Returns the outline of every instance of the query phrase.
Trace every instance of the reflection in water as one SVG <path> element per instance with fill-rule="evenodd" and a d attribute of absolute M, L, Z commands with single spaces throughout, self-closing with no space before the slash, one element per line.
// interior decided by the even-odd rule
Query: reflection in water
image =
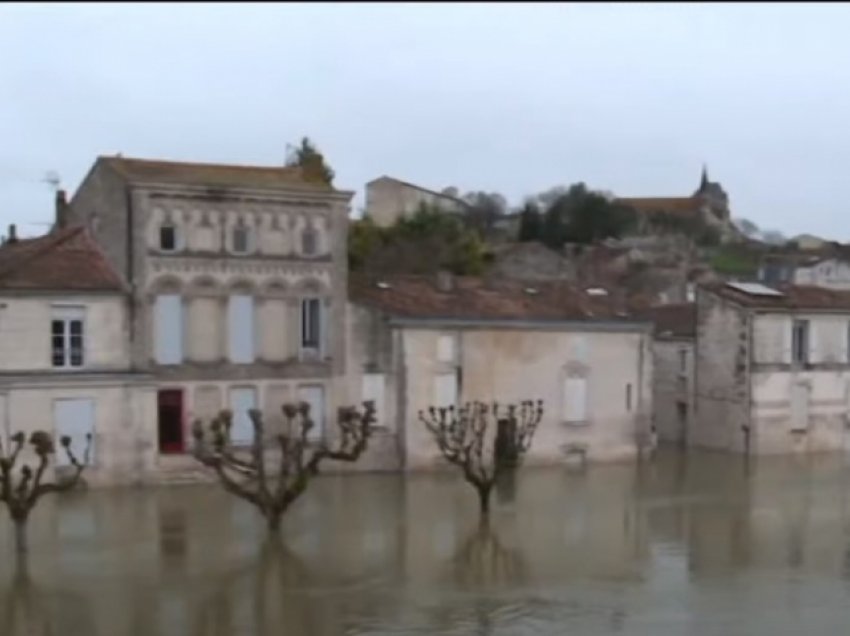
<path fill-rule="evenodd" d="M 489 525 L 479 527 L 475 496 L 454 473 L 408 476 L 388 475 L 322 476 L 284 522 L 280 541 L 263 542 L 263 521 L 249 506 L 210 486 L 109 492 L 94 492 L 41 507 L 32 518 L 30 571 L 16 572 L 0 553 L 0 635 L 5 636 L 63 633 L 91 636 L 218 636 L 281 634 L 292 636 L 384 636 L 414 633 L 448 635 L 489 634 L 689 634 L 699 625 L 699 635 L 738 633 L 789 636 L 804 633 L 843 633 L 850 585 L 850 524 L 846 513 L 850 490 L 846 458 L 825 456 L 813 461 L 732 457 L 714 454 L 669 454 L 662 450 L 651 463 L 590 466 L 581 474 L 561 468 L 523 470 L 499 484 Z M 0 518 L 0 547 L 11 548 L 10 527 Z"/>

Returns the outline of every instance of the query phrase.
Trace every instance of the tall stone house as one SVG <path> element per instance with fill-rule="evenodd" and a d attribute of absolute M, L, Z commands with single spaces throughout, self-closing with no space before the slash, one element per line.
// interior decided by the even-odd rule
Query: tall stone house
<path fill-rule="evenodd" d="M 156 437 L 160 473 L 180 475 L 193 465 L 187 456 L 192 420 L 211 417 L 224 407 L 234 411 L 233 441 L 248 443 L 253 433 L 247 410 L 259 408 L 273 424 L 280 415 L 280 405 L 290 399 L 309 402 L 316 425 L 312 434 L 318 438 L 328 433 L 328 420 L 344 399 L 346 280 L 346 240 L 351 194 L 307 178 L 300 168 L 241 166 L 149 160 L 101 156 L 95 161 L 57 223 L 85 227 L 128 286 L 129 364 L 134 371 L 150 375 L 156 386 Z"/>

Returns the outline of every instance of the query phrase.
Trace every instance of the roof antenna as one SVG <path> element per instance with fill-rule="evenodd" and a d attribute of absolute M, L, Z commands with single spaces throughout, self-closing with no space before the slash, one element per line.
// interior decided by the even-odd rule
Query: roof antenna
<path fill-rule="evenodd" d="M 60 175 L 54 170 L 49 170 L 42 179 L 42 182 L 47 183 L 51 189 L 54 193 L 58 191 L 60 187 L 61 181 Z"/>

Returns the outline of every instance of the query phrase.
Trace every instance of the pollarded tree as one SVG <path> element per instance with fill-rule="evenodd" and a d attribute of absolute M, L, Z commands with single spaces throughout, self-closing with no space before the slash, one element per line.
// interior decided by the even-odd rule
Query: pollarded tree
<path fill-rule="evenodd" d="M 266 519 L 270 531 L 276 531 L 285 512 L 304 493 L 311 478 L 317 474 L 320 463 L 326 459 L 350 462 L 356 462 L 365 450 L 375 422 L 374 402 L 366 402 L 362 411 L 352 407 L 340 408 L 337 421 L 338 437 L 333 449 L 324 440 L 312 441 L 309 434 L 314 425 L 309 413 L 309 405 L 305 403 L 282 405 L 283 425 L 279 432 L 268 434 L 261 412 L 255 409 L 249 411 L 254 433 L 250 447 L 241 450 L 234 447 L 231 439 L 232 415 L 231 411 L 223 411 L 211 421 L 206 431 L 200 419 L 194 422 L 193 431 L 195 441 L 194 456 L 204 465 L 214 470 L 224 489 L 256 506 Z"/>
<path fill-rule="evenodd" d="M 418 414 L 420 419 L 431 433 L 443 457 L 451 463 L 461 468 L 465 479 L 477 489 L 481 514 L 485 516 L 489 514 L 490 495 L 499 476 L 518 466 L 529 447 L 543 413 L 542 401 L 524 401 L 519 404 L 502 405 L 477 402 L 468 403 L 458 408 L 453 407 L 431 408 Z M 492 423 L 496 423 L 496 430 L 490 433 Z"/>
<path fill-rule="evenodd" d="M 16 548 L 20 554 L 27 551 L 26 526 L 30 512 L 34 509 L 41 497 L 47 494 L 63 492 L 73 488 L 77 485 L 88 462 L 91 444 L 91 435 L 87 435 L 87 444 L 81 463 L 71 448 L 71 439 L 64 435 L 60 441 L 70 463 L 70 472 L 51 482 L 44 481 L 51 457 L 56 451 L 53 437 L 44 431 L 38 430 L 31 434 L 29 440 L 36 462 L 35 468 L 24 462 L 22 452 L 26 454 L 26 435 L 22 432 L 15 433 L 9 440 L 9 448 L 5 449 L 0 441 L 0 503 L 5 503 L 15 529 Z"/>

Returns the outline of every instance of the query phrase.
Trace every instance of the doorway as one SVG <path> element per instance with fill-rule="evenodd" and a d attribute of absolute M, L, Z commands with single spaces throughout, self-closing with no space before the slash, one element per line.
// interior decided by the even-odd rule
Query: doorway
<path fill-rule="evenodd" d="M 166 454 L 184 453 L 185 445 L 183 421 L 183 390 L 160 390 L 158 394 L 158 417 L 159 449 L 161 453 Z"/>

